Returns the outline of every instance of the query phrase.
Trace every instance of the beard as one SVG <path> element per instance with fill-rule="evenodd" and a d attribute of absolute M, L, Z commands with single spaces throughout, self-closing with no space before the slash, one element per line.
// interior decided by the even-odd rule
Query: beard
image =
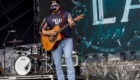
<path fill-rule="evenodd" d="M 52 10 L 52 13 L 57 13 L 61 10 L 59 9 L 55 10 Z"/>

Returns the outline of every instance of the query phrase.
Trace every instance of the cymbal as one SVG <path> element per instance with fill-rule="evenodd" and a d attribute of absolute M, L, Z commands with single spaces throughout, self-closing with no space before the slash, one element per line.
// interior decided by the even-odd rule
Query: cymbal
<path fill-rule="evenodd" d="M 23 42 L 23 40 L 16 40 L 12 41 L 8 41 L 7 43 L 16 43 Z"/>
<path fill-rule="evenodd" d="M 13 49 L 17 50 L 28 51 L 30 49 L 26 47 L 14 47 Z"/>

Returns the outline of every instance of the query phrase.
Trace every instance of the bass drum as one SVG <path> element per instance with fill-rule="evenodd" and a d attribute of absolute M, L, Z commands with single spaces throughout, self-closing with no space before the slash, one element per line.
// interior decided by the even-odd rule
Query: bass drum
<path fill-rule="evenodd" d="M 31 72 L 32 67 L 32 63 L 31 59 L 26 56 L 21 56 L 18 58 L 17 59 L 15 62 L 15 71 L 20 75 L 26 75 L 30 72 Z"/>

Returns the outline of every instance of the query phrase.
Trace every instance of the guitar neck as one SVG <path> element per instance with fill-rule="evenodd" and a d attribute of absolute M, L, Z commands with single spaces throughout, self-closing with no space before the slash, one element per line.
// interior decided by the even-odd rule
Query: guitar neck
<path fill-rule="evenodd" d="M 68 27 L 70 24 L 69 23 L 64 26 L 58 31 L 57 30 L 57 34 L 61 33 L 64 29 Z M 77 21 L 83 18 L 85 16 L 82 14 L 80 15 L 73 20 L 73 21 Z"/>
<path fill-rule="evenodd" d="M 57 34 L 61 33 L 61 32 L 71 24 L 67 23 L 66 25 L 62 27 L 58 32 L 57 30 Z"/>

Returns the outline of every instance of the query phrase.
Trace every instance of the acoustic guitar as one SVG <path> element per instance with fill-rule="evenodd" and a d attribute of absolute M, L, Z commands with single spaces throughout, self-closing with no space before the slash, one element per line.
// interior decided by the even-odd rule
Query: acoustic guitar
<path fill-rule="evenodd" d="M 60 42 L 64 39 L 64 35 L 63 35 L 62 31 L 70 25 L 69 23 L 64 26 L 63 27 L 57 26 L 54 27 L 53 30 L 56 31 L 57 35 L 55 36 L 46 36 L 42 35 L 42 41 L 43 47 L 46 49 L 44 50 L 50 51 L 54 51 L 58 46 Z M 75 18 L 74 17 L 74 21 L 77 21 L 83 18 L 85 16 L 82 14 L 80 15 Z M 49 31 L 51 30 L 46 30 Z"/>

